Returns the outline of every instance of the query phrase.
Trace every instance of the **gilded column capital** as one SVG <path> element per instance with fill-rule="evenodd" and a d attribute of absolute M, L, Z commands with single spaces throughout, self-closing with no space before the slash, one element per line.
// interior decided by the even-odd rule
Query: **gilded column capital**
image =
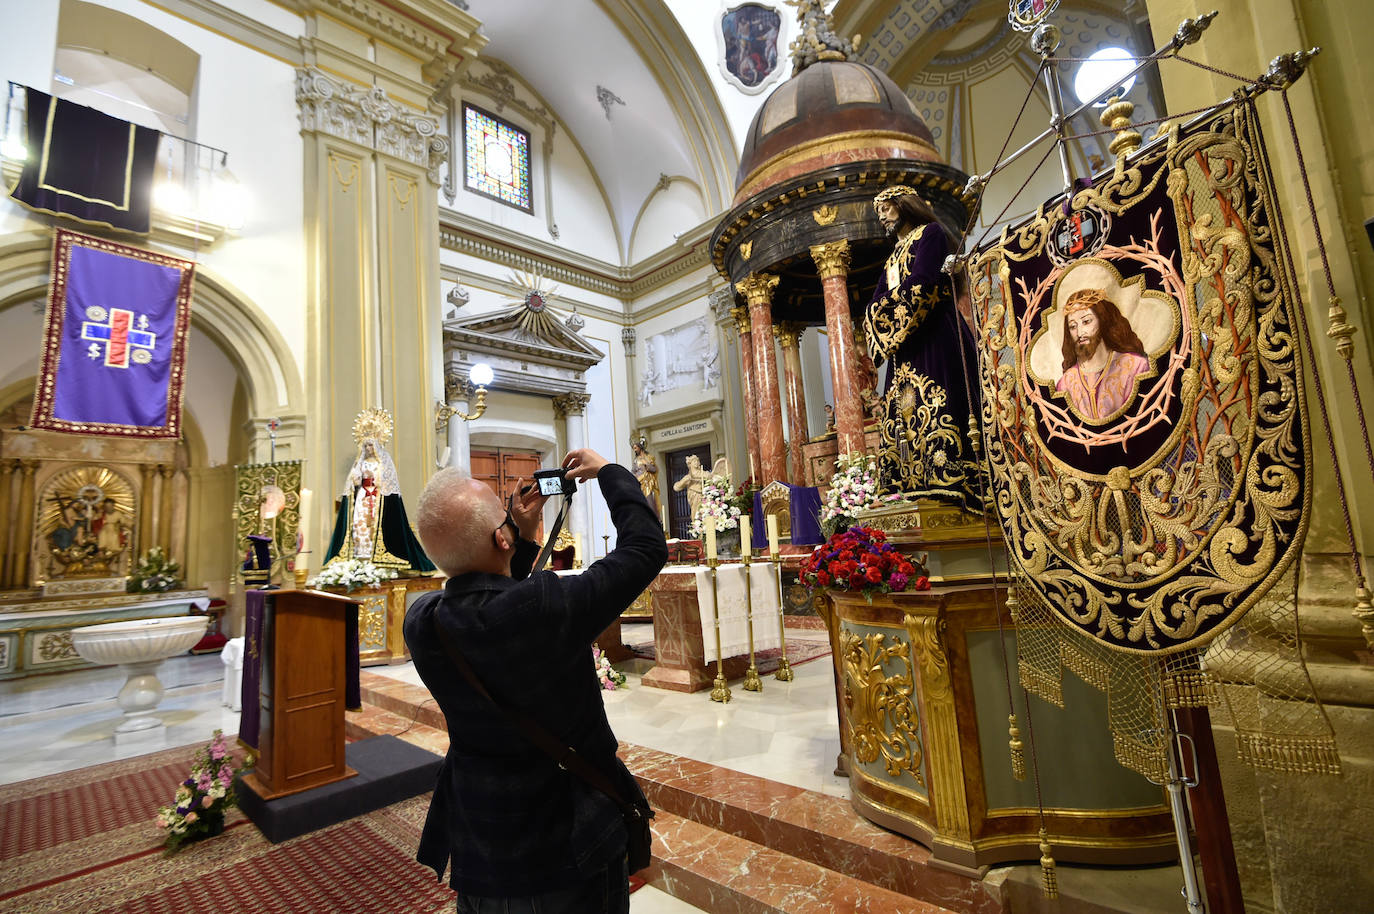
<path fill-rule="evenodd" d="M 432 184 L 439 185 L 439 168 L 447 159 L 450 151 L 448 138 L 440 132 L 438 119 L 416 113 L 394 102 L 380 85 L 367 88 L 340 81 L 311 66 L 296 70 L 296 98 L 302 131 L 322 133 L 341 138 L 424 168 Z"/>
<path fill-rule="evenodd" d="M 806 325 L 791 321 L 786 321 L 773 325 L 773 334 L 784 350 L 797 348 L 800 338 L 806 329 Z"/>
<path fill-rule="evenodd" d="M 749 305 L 770 304 L 773 292 L 781 280 L 779 276 L 765 273 L 750 274 L 735 284 L 736 289 L 744 295 Z"/>
<path fill-rule="evenodd" d="M 157 472 L 165 479 L 171 478 L 176 472 L 176 466 L 160 464 L 157 467 Z"/>
<path fill-rule="evenodd" d="M 730 316 L 734 322 L 736 331 L 740 334 L 750 333 L 752 329 L 747 308 L 743 307 L 735 307 L 730 310 Z"/>
<path fill-rule="evenodd" d="M 18 461 L 19 465 L 25 478 L 32 477 L 36 470 L 40 466 L 41 460 L 25 458 Z"/>
<path fill-rule="evenodd" d="M 590 394 L 579 392 L 571 392 L 553 397 L 554 410 L 556 418 L 564 419 L 570 416 L 583 414 L 590 399 Z"/>
<path fill-rule="evenodd" d="M 842 239 L 837 241 L 811 246 L 810 252 L 822 279 L 835 278 L 847 278 L 851 256 L 850 246 L 847 239 Z"/>

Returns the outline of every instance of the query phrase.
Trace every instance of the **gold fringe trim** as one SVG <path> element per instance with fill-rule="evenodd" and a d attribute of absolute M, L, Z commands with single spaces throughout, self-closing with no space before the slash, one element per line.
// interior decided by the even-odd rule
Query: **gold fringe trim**
<path fill-rule="evenodd" d="M 1111 730 L 1115 757 L 1124 766 L 1139 773 L 1152 781 L 1161 782 L 1167 778 L 1167 762 L 1163 747 L 1125 736 L 1117 730 Z"/>
<path fill-rule="evenodd" d="M 1017 724 L 1016 714 L 1010 714 L 1009 719 L 1009 741 L 1011 768 L 1013 778 L 1018 781 L 1024 781 L 1026 777 L 1026 771 L 1024 755 L 1024 747 Z"/>
<path fill-rule="evenodd" d="M 1064 708 L 1064 703 L 1061 679 L 1022 661 L 1019 667 L 1019 679 L 1021 686 L 1031 693 L 1060 708 Z"/>
<path fill-rule="evenodd" d="M 1091 658 L 1076 646 L 1064 637 L 1060 642 L 1060 655 L 1064 666 L 1096 689 L 1105 693 L 1110 690 L 1111 668 L 1104 662 Z"/>
<path fill-rule="evenodd" d="M 1039 848 L 1041 852 L 1042 886 L 1044 897 L 1048 899 L 1057 899 L 1059 895 L 1057 880 L 1056 864 L 1051 851 L 1051 847 L 1048 841 L 1046 830 L 1042 827 L 1039 831 Z"/>
<path fill-rule="evenodd" d="M 1282 737 L 1253 732 L 1237 731 L 1236 736 L 1238 755 L 1244 761 L 1253 766 L 1288 774 L 1341 774 L 1342 770 L 1340 757 L 1333 739 L 1293 737 Z"/>
<path fill-rule="evenodd" d="M 1200 708 L 1209 706 L 1207 676 L 1199 670 L 1179 670 L 1165 673 L 1162 680 L 1163 696 L 1166 706 L 1172 710 L 1184 708 Z"/>

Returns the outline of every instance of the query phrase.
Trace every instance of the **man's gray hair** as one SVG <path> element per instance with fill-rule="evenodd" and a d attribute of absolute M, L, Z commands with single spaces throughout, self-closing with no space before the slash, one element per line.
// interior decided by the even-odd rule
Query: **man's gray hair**
<path fill-rule="evenodd" d="M 504 520 L 504 510 L 496 503 L 481 497 L 468 472 L 457 468 L 446 468 L 438 471 L 427 483 L 419 498 L 415 523 L 418 537 L 428 557 L 448 576 L 453 577 L 471 570 L 474 557 L 482 551 L 487 539 Z"/>

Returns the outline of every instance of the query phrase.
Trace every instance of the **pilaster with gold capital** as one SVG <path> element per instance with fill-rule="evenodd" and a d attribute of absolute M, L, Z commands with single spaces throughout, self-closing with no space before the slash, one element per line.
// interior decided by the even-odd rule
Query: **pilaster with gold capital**
<path fill-rule="evenodd" d="M 849 309 L 848 272 L 851 254 L 847 239 L 811 246 L 810 251 L 822 281 L 830 357 L 832 384 L 835 400 L 834 406 L 840 453 L 852 453 L 862 450 L 864 445 L 864 410 L 858 378 L 859 366 L 853 338 L 853 323 Z"/>
<path fill-rule="evenodd" d="M 13 516 L 11 509 L 13 477 L 19 466 L 18 459 L 0 459 L 0 587 L 8 587 L 11 562 L 11 544 L 10 529 Z"/>

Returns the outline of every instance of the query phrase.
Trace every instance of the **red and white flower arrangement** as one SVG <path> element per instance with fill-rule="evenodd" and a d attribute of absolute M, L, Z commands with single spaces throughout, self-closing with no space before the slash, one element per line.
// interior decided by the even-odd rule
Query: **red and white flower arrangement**
<path fill-rule="evenodd" d="M 820 516 L 822 531 L 829 535 L 850 524 L 861 511 L 875 506 L 879 503 L 877 462 L 874 456 L 861 452 L 840 455 L 836 460 L 835 468 Z"/>
<path fill-rule="evenodd" d="M 187 843 L 216 835 L 223 831 L 225 813 L 238 804 L 234 786 L 234 776 L 253 766 L 255 759 L 249 753 L 242 766 L 237 766 L 222 731 L 216 729 L 212 741 L 194 760 L 188 777 L 178 786 L 173 804 L 158 809 L 157 825 L 168 832 L 163 846 L 168 854 L 174 853 Z"/>
<path fill-rule="evenodd" d="M 834 534 L 804 561 L 799 572 L 801 581 L 811 590 L 826 588 L 862 592 L 870 602 L 873 594 L 930 589 L 930 583 L 924 567 L 912 561 L 887 542 L 883 531 L 863 526 L 854 526 L 844 532 Z"/>

